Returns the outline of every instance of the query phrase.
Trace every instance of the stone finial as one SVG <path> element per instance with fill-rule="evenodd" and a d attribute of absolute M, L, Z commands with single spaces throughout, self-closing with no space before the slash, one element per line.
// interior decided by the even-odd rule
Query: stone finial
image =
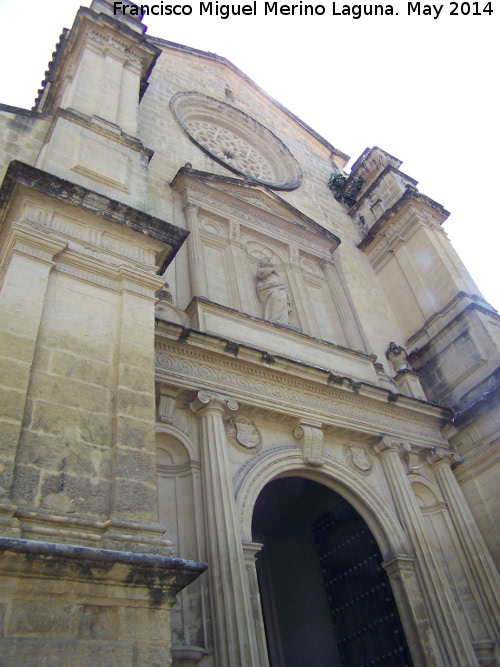
<path fill-rule="evenodd" d="M 168 301 L 166 302 L 171 303 L 173 302 L 173 298 L 172 294 L 169 289 L 169 283 L 165 280 L 164 284 L 157 293 L 157 297 L 159 301 Z"/>
<path fill-rule="evenodd" d="M 388 349 L 386 352 L 386 356 L 389 361 L 393 367 L 394 371 L 398 373 L 405 370 L 411 370 L 411 367 L 408 361 L 408 356 L 406 351 L 404 347 L 398 345 L 393 341 L 391 341 Z"/>

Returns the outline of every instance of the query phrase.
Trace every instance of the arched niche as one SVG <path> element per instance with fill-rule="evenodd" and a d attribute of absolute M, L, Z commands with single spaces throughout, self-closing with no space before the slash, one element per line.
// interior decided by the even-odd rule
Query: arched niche
<path fill-rule="evenodd" d="M 203 525 L 203 513 L 200 464 L 194 457 L 195 448 L 187 436 L 174 426 L 163 424 L 157 426 L 156 441 L 156 466 L 158 493 L 158 520 L 166 529 L 165 537 L 172 542 L 175 557 L 200 561 L 206 561 Z M 172 614 L 172 644 L 179 650 L 188 648 L 205 649 L 208 644 L 207 636 L 206 597 L 204 578 L 200 578 L 191 586 L 180 593 Z"/>

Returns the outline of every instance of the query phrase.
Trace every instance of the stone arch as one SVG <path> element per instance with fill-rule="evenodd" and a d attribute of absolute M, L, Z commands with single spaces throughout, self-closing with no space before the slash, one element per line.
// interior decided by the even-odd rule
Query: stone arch
<path fill-rule="evenodd" d="M 293 453 L 288 452 L 275 453 L 258 461 L 246 474 L 239 487 L 236 498 L 236 502 L 240 517 L 243 542 L 252 542 L 251 526 L 254 506 L 258 496 L 266 484 L 275 479 L 292 474 L 316 481 L 334 490 L 351 504 L 365 521 L 375 538 L 385 560 L 395 554 L 412 554 L 413 550 L 407 537 L 394 513 L 366 481 L 346 466 L 336 461 L 326 459 L 322 467 L 318 468 L 305 465 L 301 452 Z"/>
<path fill-rule="evenodd" d="M 193 444 L 186 434 L 178 428 L 169 424 L 156 424 L 156 448 L 165 451 L 173 449 L 171 453 L 172 458 L 175 459 L 182 457 L 181 451 L 185 450 L 184 461 L 190 460 L 194 461 L 198 460 L 195 448 Z"/>
<path fill-rule="evenodd" d="M 409 479 L 412 489 L 417 499 L 417 501 L 421 509 L 428 509 L 444 505 L 444 502 L 438 491 L 433 484 L 421 476 L 411 475 Z"/>
<path fill-rule="evenodd" d="M 427 630 L 430 622 L 424 604 L 424 596 L 415 568 L 415 557 L 413 548 L 394 512 L 363 478 L 344 464 L 327 458 L 322 467 L 311 467 L 304 463 L 302 453 L 289 451 L 274 452 L 260 459 L 238 481 L 236 492 L 236 504 L 241 526 L 243 543 L 252 544 L 252 520 L 254 507 L 259 494 L 270 481 L 287 476 L 297 476 L 312 480 L 330 488 L 349 502 L 367 524 L 379 547 L 391 585 L 412 657 L 414 667 L 423 667 L 427 664 L 425 654 L 429 640 Z M 260 599 L 256 577 L 250 579 L 251 598 Z M 256 630 L 261 642 L 266 643 L 261 619 Z M 260 602 L 256 605 L 260 610 Z"/>

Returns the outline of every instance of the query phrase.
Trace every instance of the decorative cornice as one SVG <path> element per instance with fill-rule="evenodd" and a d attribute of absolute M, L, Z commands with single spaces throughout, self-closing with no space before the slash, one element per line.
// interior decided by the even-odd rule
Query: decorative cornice
<path fill-rule="evenodd" d="M 275 369 L 257 362 L 242 361 L 222 352 L 218 353 L 195 348 L 192 343 L 180 343 L 157 340 L 156 371 L 158 381 L 181 386 L 187 389 L 198 390 L 201 382 L 211 391 L 222 389 L 239 401 L 262 409 L 290 415 L 300 421 L 305 409 L 313 419 L 329 425 L 344 427 L 378 436 L 381 430 L 404 433 L 414 443 L 427 449 L 441 445 L 443 441 L 439 431 L 441 420 L 437 415 L 424 415 L 407 408 L 403 408 L 327 385 L 325 376 L 323 382 L 317 381 L 300 377 L 296 370 Z M 431 412 L 437 409 L 433 406 L 427 406 Z"/>
<path fill-rule="evenodd" d="M 140 98 L 147 87 L 147 81 L 154 65 L 161 52 L 153 43 L 142 34 L 128 26 L 122 21 L 103 13 L 97 13 L 87 7 L 80 7 L 71 30 L 64 30 L 57 45 L 51 62 L 50 62 L 33 108 L 38 111 L 52 110 L 57 104 L 59 83 L 70 68 L 74 59 L 78 57 L 83 34 L 83 40 L 92 32 L 94 40 L 99 38 L 104 39 L 109 38 L 116 45 L 121 47 L 128 57 L 141 58 L 141 77 Z"/>
<path fill-rule="evenodd" d="M 3 217 L 9 203 L 14 195 L 16 187 L 23 186 L 57 200 L 77 207 L 83 210 L 153 238 L 169 246 L 168 252 L 160 267 L 159 272 L 163 273 L 187 237 L 189 232 L 163 220 L 152 216 L 103 195 L 98 195 L 93 191 L 80 185 L 67 181 L 47 172 L 15 160 L 10 163 L 0 189 L 0 217 Z"/>
<path fill-rule="evenodd" d="M 449 213 L 441 205 L 428 197 L 418 192 L 414 186 L 408 185 L 404 193 L 393 206 L 386 210 L 372 227 L 365 238 L 358 244 L 358 248 L 364 251 L 369 250 L 371 254 L 383 238 L 383 234 L 389 227 L 392 229 L 403 222 L 407 213 L 415 209 L 415 205 L 423 206 L 430 209 L 435 214 L 439 216 L 441 223 L 448 219 Z"/>

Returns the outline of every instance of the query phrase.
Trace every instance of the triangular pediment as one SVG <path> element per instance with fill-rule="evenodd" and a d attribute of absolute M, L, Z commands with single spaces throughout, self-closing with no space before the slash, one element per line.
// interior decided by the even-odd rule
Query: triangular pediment
<path fill-rule="evenodd" d="M 203 201 L 207 205 L 218 206 L 230 214 L 232 207 L 235 212 L 240 211 L 246 219 L 249 215 L 256 220 L 260 219 L 264 225 L 272 220 L 286 226 L 291 233 L 295 232 L 300 235 L 305 235 L 325 247 L 331 252 L 341 243 L 339 238 L 283 199 L 273 191 L 264 186 L 251 181 L 218 175 L 186 168 L 181 168 L 172 183 L 173 188 L 191 201 L 203 206 Z"/>

